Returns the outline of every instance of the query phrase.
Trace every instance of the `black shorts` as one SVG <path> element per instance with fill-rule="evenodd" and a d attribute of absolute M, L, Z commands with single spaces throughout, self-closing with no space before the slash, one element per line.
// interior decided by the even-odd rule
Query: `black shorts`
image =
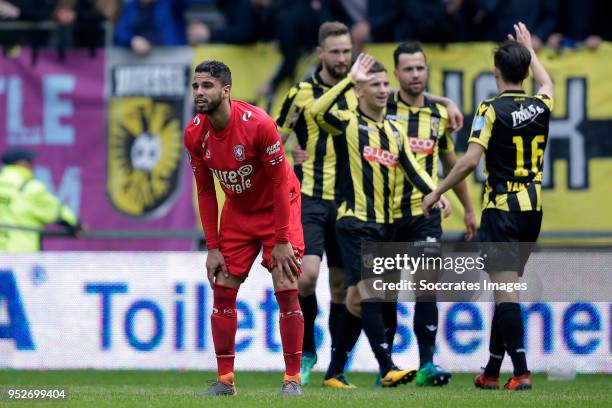
<path fill-rule="evenodd" d="M 526 264 L 540 233 L 542 218 L 542 211 L 511 212 L 494 209 L 485 209 L 482 214 L 480 227 L 478 233 L 478 241 L 485 243 L 483 249 L 487 256 L 485 267 L 486 272 L 505 271 L 518 271 L 521 277 Z"/>
<path fill-rule="evenodd" d="M 421 241 L 438 242 L 441 238 L 442 234 L 441 219 L 441 212 L 437 209 L 433 209 L 430 213 L 430 217 L 428 219 L 423 215 L 402 218 L 394 223 L 394 236 L 393 241 L 398 242 L 416 242 Z"/>
<path fill-rule="evenodd" d="M 336 267 L 342 267 L 342 260 L 335 233 L 335 228 L 337 212 L 337 206 L 334 201 L 317 199 L 302 194 L 302 213 L 301 217 L 304 235 L 305 249 L 304 255 L 316 255 L 322 258 L 325 251 L 327 258 L 327 263 L 329 268 Z"/>
<path fill-rule="evenodd" d="M 336 233 L 338 242 L 340 247 L 344 266 L 345 286 L 347 288 L 356 284 L 362 280 L 362 244 L 366 242 L 385 242 L 391 240 L 393 233 L 392 225 L 386 224 L 380 224 L 373 222 L 365 222 L 353 217 L 344 217 L 336 222 Z"/>

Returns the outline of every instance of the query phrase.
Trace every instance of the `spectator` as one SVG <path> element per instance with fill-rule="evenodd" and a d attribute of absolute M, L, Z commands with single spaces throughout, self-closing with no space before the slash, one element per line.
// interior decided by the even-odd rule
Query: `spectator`
<path fill-rule="evenodd" d="M 44 185 L 33 177 L 33 165 L 35 154 L 29 151 L 17 148 L 10 148 L 1 156 L 4 166 L 0 172 L 0 252 L 35 252 L 40 250 L 40 230 L 47 224 L 58 223 L 64 225 L 74 234 L 81 229 L 80 223 L 74 213 L 57 198 L 48 191 Z"/>
<path fill-rule="evenodd" d="M 275 37 L 278 42 L 280 50 L 283 56 L 283 61 L 271 82 L 271 90 L 273 93 L 283 80 L 289 79 L 293 80 L 300 53 L 313 50 L 317 43 L 318 28 L 321 23 L 320 15 L 321 3 L 317 0 L 272 0 L 272 20 L 275 31 Z"/>
<path fill-rule="evenodd" d="M 471 0 L 472 13 L 471 18 L 474 40 L 500 42 L 507 39 L 507 35 L 513 31 L 513 25 L 518 22 L 522 22 L 529 27 L 533 27 L 532 36 L 534 49 L 539 49 L 552 33 L 557 25 L 558 5 L 558 0 Z"/>
<path fill-rule="evenodd" d="M 547 43 L 549 46 L 558 50 L 565 47 L 574 47 L 578 44 L 582 44 L 589 49 L 595 49 L 599 47 L 603 41 L 602 37 L 606 29 L 609 25 L 609 21 L 612 16 L 610 10 L 609 1 L 603 0 L 561 0 L 560 3 L 559 23 L 557 27 L 557 31 L 549 37 Z"/>
<path fill-rule="evenodd" d="M 186 37 L 184 15 L 188 0 L 124 0 L 122 11 L 115 26 L 114 41 L 115 45 L 131 48 L 136 54 L 145 55 L 149 53 L 153 46 L 177 46 L 186 44 Z"/>
<path fill-rule="evenodd" d="M 55 0 L 0 0 L 0 21 L 4 20 L 8 20 L 30 22 L 40 22 L 49 19 L 54 8 Z M 49 30 L 37 30 L 25 29 L 24 30 L 8 31 L 0 31 L 0 44 L 9 47 L 18 44 L 28 44 L 36 47 L 47 45 L 49 37 Z"/>
<path fill-rule="evenodd" d="M 0 19 L 27 21 L 43 21 L 48 19 L 53 9 L 55 1 L 53 0 L 0 0 Z"/>
<path fill-rule="evenodd" d="M 209 42 L 214 43 L 245 44 L 251 44 L 261 40 L 268 41 L 273 39 L 273 26 L 270 21 L 271 15 L 271 4 L 272 0 L 217 0 L 216 5 L 220 12 L 225 16 L 226 20 L 225 24 L 219 27 L 212 27 L 200 21 L 193 21 L 189 23 L 188 34 L 189 44 L 196 44 Z"/>
<path fill-rule="evenodd" d="M 612 25 L 609 23 L 612 19 L 612 3 L 608 0 L 596 0 L 595 7 L 596 24 L 597 30 L 601 35 L 603 40 L 608 41 L 612 41 Z"/>
<path fill-rule="evenodd" d="M 363 45 L 368 41 L 381 42 L 394 42 L 397 38 L 396 31 L 398 20 L 397 14 L 400 6 L 401 0 L 322 0 L 325 20 L 330 20 L 341 21 L 350 27 L 354 50 L 355 53 L 361 52 Z"/>
<path fill-rule="evenodd" d="M 612 3 L 608 0 L 595 0 L 594 11 L 595 20 L 594 23 L 595 33 L 601 36 L 604 41 L 612 41 L 612 24 L 609 23 L 612 19 Z"/>
<path fill-rule="evenodd" d="M 397 24 L 397 36 L 396 40 L 402 41 L 411 40 L 416 40 L 428 43 L 445 43 L 466 41 L 467 37 L 467 31 L 462 8 L 463 4 L 463 0 L 430 0 L 426 1 L 418 0 L 404 0 L 400 2 L 399 13 L 400 17 Z"/>
<path fill-rule="evenodd" d="M 270 20 L 274 29 L 274 35 L 283 57 L 282 61 L 272 78 L 259 89 L 258 95 L 267 98 L 269 104 L 271 97 L 282 82 L 287 79 L 293 80 L 297 63 L 301 53 L 311 51 L 317 43 L 318 28 L 321 22 L 321 4 L 319 0 L 272 0 L 270 7 Z"/>
<path fill-rule="evenodd" d="M 105 43 L 105 31 L 103 25 L 106 20 L 115 21 L 118 11 L 119 5 L 117 0 L 59 0 L 55 15 L 55 19 L 64 30 L 61 30 L 67 34 L 66 45 L 71 45 L 81 47 L 102 47 Z"/>

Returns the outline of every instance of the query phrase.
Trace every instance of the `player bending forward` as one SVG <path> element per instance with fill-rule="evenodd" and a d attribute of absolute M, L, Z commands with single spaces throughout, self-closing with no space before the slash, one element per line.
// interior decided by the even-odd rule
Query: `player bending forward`
<path fill-rule="evenodd" d="M 231 99 L 231 72 L 224 63 L 216 61 L 204 61 L 195 68 L 192 86 L 194 102 L 198 112 L 185 131 L 184 143 L 188 151 L 197 186 L 200 215 L 208 250 L 206 267 L 214 298 L 211 327 L 218 367 L 218 378 L 203 395 L 237 395 L 234 379 L 235 336 L 237 327 L 236 296 L 263 244 L 263 266 L 271 271 L 276 298 L 280 308 L 280 332 L 286 368 L 280 396 L 301 396 L 300 368 L 304 322 L 298 299 L 297 279 L 300 274 L 300 261 L 304 248 L 302 227 L 300 221 L 301 204 L 299 182 L 287 162 L 275 123 L 263 110 L 242 101 Z M 214 173 L 226 195 L 219 230 L 217 228 L 218 212 L 213 177 Z"/>

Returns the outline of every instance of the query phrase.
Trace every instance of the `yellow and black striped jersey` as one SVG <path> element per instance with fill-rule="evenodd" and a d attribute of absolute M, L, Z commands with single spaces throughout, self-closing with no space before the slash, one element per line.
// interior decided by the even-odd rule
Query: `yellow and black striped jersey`
<path fill-rule="evenodd" d="M 485 189 L 483 197 L 483 209 L 494 208 L 505 211 L 542 211 L 541 183 L 544 152 L 548 138 L 550 117 L 553 104 L 552 99 L 546 95 L 529 96 L 523 91 L 513 91 L 505 92 L 480 104 L 473 121 L 471 135 L 468 142 L 481 144 L 485 149 Z"/>
<path fill-rule="evenodd" d="M 426 97 L 421 107 L 411 106 L 401 98 L 399 90 L 389 95 L 386 111 L 386 119 L 394 121 L 407 132 L 410 148 L 419 163 L 436 184 L 438 183 L 438 170 L 439 154 L 454 151 L 454 145 L 451 131 L 447 127 L 449 119 L 446 107 L 432 101 Z M 412 184 L 403 178 L 397 178 L 396 191 L 393 213 L 395 219 L 423 214 L 421 204 L 424 196 L 421 192 L 413 188 Z"/>
<path fill-rule="evenodd" d="M 338 176 L 341 197 L 338 213 L 338 218 L 353 216 L 362 221 L 384 224 L 393 222 L 393 204 L 397 177 L 407 177 L 419 190 L 428 193 L 436 186 L 410 151 L 405 132 L 395 123 L 385 119 L 380 122 L 367 116 L 358 108 L 354 110 L 339 109 L 336 100 L 354 87 L 354 81 L 349 75 L 317 100 L 311 107 L 312 113 L 320 126 L 334 136 L 337 158 L 340 165 Z"/>
<path fill-rule="evenodd" d="M 336 182 L 337 168 L 336 156 L 332 139 L 327 133 L 318 126 L 311 113 L 310 108 L 314 101 L 331 88 L 321 80 L 319 68 L 310 79 L 300 82 L 291 88 L 283 101 L 280 113 L 276 120 L 280 133 L 286 136 L 294 132 L 302 149 L 307 151 L 309 158 L 300 165 L 296 165 L 294 169 L 301 183 L 301 190 L 305 195 L 315 198 L 329 200 L 336 200 L 336 192 L 339 187 Z M 338 109 L 355 110 L 358 104 L 355 92 L 348 92 L 337 99 Z"/>

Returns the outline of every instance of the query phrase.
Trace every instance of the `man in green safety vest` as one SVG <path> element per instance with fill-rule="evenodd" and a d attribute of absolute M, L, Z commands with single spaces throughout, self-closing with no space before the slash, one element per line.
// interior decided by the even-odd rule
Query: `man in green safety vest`
<path fill-rule="evenodd" d="M 33 167 L 35 153 L 21 148 L 8 148 L 2 156 L 3 167 L 0 172 L 0 252 L 36 252 L 40 250 L 40 233 L 46 224 L 57 223 L 66 226 L 73 235 L 81 229 L 81 225 L 75 214 L 46 188 L 44 184 L 34 178 Z"/>

